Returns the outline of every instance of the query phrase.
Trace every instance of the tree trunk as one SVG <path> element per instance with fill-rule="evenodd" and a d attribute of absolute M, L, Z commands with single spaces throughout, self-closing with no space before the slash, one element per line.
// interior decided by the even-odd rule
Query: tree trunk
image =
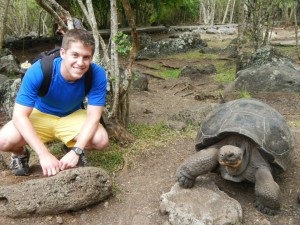
<path fill-rule="evenodd" d="M 297 7 L 297 2 L 295 1 L 293 1 L 294 14 L 295 32 L 296 45 L 297 49 L 298 59 L 300 59 L 299 45 L 298 40 L 298 32 L 297 17 L 297 9 L 296 11 Z"/>
<path fill-rule="evenodd" d="M 113 118 L 120 119 L 119 112 L 120 114 L 120 83 L 121 83 L 119 71 L 119 62 L 117 48 L 117 44 L 112 39 L 111 44 L 111 74 L 115 81 L 113 89 L 114 94 L 113 99 L 113 104 L 110 117 Z M 117 35 L 118 29 L 118 24 L 117 9 L 116 0 L 112 0 L 110 1 L 111 5 L 111 38 L 115 37 Z"/>
<path fill-rule="evenodd" d="M 206 10 L 205 1 L 204 0 L 200 0 L 201 6 L 201 11 L 203 16 L 202 16 L 204 24 L 207 25 L 208 23 L 208 19 L 206 14 Z"/>
<path fill-rule="evenodd" d="M 123 116 L 122 114 L 123 121 L 126 126 L 128 125 L 129 109 L 129 103 L 128 90 L 130 86 L 132 78 L 132 66 L 136 56 L 138 47 L 138 36 L 136 28 L 135 20 L 133 15 L 131 6 L 128 0 L 121 0 L 125 13 L 128 23 L 131 29 L 132 48 L 131 49 L 125 69 L 124 73 L 125 77 L 120 94 L 124 100 L 125 101 L 122 108 Z"/>
<path fill-rule="evenodd" d="M 288 5 L 286 1 L 282 1 L 283 6 L 282 4 L 283 18 L 285 27 L 288 27 L 290 25 L 289 14 L 288 9 Z"/>
<path fill-rule="evenodd" d="M 73 28 L 73 22 L 70 13 L 63 8 L 54 0 L 35 0 L 37 4 L 41 6 L 45 11 L 47 11 L 62 28 L 65 31 Z M 67 21 L 67 27 L 66 25 L 62 19 L 61 20 L 60 14 L 66 15 Z"/>
<path fill-rule="evenodd" d="M 231 0 L 228 0 L 228 1 L 224 14 L 222 22 L 222 24 L 224 24 L 227 16 L 229 7 L 231 2 Z"/>
<path fill-rule="evenodd" d="M 5 29 L 7 16 L 9 4 L 10 4 L 10 0 L 0 0 L 1 7 L 0 10 L 0 52 L 1 54 L 4 39 Z"/>
<path fill-rule="evenodd" d="M 240 71 L 243 67 L 244 61 L 244 40 L 245 22 L 245 13 L 244 9 L 245 5 L 244 0 L 240 0 L 239 10 L 238 21 L 238 33 L 237 52 L 237 57 L 236 68 L 236 72 Z"/>
<path fill-rule="evenodd" d="M 229 23 L 232 24 L 233 19 L 233 15 L 235 11 L 235 2 L 237 1 L 233 0 L 232 9 L 231 11 Z"/>
<path fill-rule="evenodd" d="M 96 64 L 101 65 L 105 68 L 108 68 L 109 60 L 107 49 L 106 45 L 104 41 L 99 33 L 97 26 L 97 24 L 94 13 L 93 6 L 91 0 L 87 0 L 86 2 L 87 6 L 86 8 L 82 1 L 83 0 L 77 0 L 89 24 L 92 29 L 93 34 L 95 41 L 95 52 L 93 56 L 93 60 Z M 101 63 L 100 56 L 100 43 L 103 50 L 103 56 L 104 62 Z"/>
<path fill-rule="evenodd" d="M 210 25 L 214 25 L 215 13 L 215 4 L 216 4 L 215 0 L 211 0 L 211 6 L 210 21 Z"/>
<path fill-rule="evenodd" d="M 202 0 L 201 2 L 200 0 L 201 7 L 201 11 L 203 16 L 203 20 L 205 25 L 212 25 L 214 24 L 215 10 L 215 0 Z"/>

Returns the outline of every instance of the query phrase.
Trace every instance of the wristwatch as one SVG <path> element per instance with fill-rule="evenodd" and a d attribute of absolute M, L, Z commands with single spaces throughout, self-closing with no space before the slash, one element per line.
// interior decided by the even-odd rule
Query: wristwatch
<path fill-rule="evenodd" d="M 71 150 L 73 150 L 76 154 L 80 156 L 83 155 L 84 155 L 84 153 L 82 149 L 78 147 L 72 147 Z"/>

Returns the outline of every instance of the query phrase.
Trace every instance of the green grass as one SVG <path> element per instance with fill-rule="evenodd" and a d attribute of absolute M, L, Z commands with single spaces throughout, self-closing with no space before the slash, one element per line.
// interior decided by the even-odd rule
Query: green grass
<path fill-rule="evenodd" d="M 165 57 L 165 58 L 170 59 L 184 60 L 188 59 L 197 60 L 213 60 L 213 61 L 218 59 L 218 55 L 214 54 L 208 54 L 200 53 L 199 50 L 195 50 L 197 51 L 192 51 L 184 53 L 180 53 L 175 55 Z M 162 71 L 158 71 L 154 73 L 157 77 L 158 76 L 165 78 L 178 78 L 182 68 L 178 69 L 163 69 L 162 66 L 160 66 L 156 64 L 149 65 L 155 69 L 159 69 Z"/>
<path fill-rule="evenodd" d="M 288 122 L 289 126 L 297 128 L 298 127 L 300 127 L 300 119 L 298 120 L 290 121 Z"/>
<path fill-rule="evenodd" d="M 114 140 L 110 140 L 110 146 L 102 151 L 87 152 L 87 157 L 89 161 L 94 166 L 100 167 L 111 173 L 113 173 L 123 168 L 124 164 L 129 164 L 129 166 L 134 163 L 132 159 L 141 153 L 147 150 L 152 148 L 164 146 L 168 143 L 172 142 L 176 138 L 194 138 L 196 134 L 192 127 L 188 127 L 185 131 L 181 132 L 166 128 L 163 123 L 159 123 L 154 125 L 135 124 L 131 124 L 128 126 L 128 130 L 136 139 L 134 143 L 128 144 L 125 146 L 121 146 L 117 144 Z"/>
<path fill-rule="evenodd" d="M 238 98 L 251 98 L 251 94 L 245 89 L 240 91 L 239 91 L 237 95 Z"/>
<path fill-rule="evenodd" d="M 181 69 L 167 69 L 156 73 L 154 74 L 164 78 L 178 78 L 181 71 Z"/>
<path fill-rule="evenodd" d="M 223 62 L 216 62 L 215 65 L 217 70 L 217 74 L 214 76 L 214 80 L 220 83 L 226 83 L 228 84 L 234 81 L 236 72 L 236 68 L 235 65 L 226 66 Z"/>
<path fill-rule="evenodd" d="M 210 41 L 212 40 L 207 40 L 206 43 L 207 43 L 209 47 L 216 48 L 224 48 L 228 46 L 230 44 L 231 40 L 219 41 L 214 41 L 216 40 Z"/>
<path fill-rule="evenodd" d="M 298 55 L 296 46 L 277 46 L 276 48 L 280 50 L 283 53 L 289 56 L 294 59 L 298 59 Z"/>
<path fill-rule="evenodd" d="M 194 51 L 190 51 L 185 53 L 181 53 L 174 55 L 165 57 L 168 59 L 188 59 L 201 60 L 199 59 L 206 60 L 214 60 L 218 59 L 218 55 L 216 54 L 212 54 L 202 53 L 198 50 Z"/>
<path fill-rule="evenodd" d="M 93 166 L 100 167 L 110 172 L 113 172 L 120 169 L 122 166 L 124 161 L 123 157 L 124 153 L 124 151 L 118 147 L 113 148 L 116 149 L 112 151 L 113 147 L 112 146 L 102 151 L 88 152 L 87 155 L 88 160 Z M 115 146 L 115 144 L 112 145 Z"/>

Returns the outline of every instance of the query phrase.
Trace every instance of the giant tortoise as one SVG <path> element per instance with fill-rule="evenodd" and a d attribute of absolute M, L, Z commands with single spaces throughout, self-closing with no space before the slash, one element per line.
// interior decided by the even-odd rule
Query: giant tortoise
<path fill-rule="evenodd" d="M 268 214 L 274 214 L 280 208 L 279 191 L 279 185 L 273 180 L 273 175 L 277 175 L 280 171 L 285 171 L 290 164 L 294 144 L 292 135 L 286 122 L 282 116 L 274 109 L 268 105 L 256 99 L 239 99 L 222 104 L 210 113 L 202 123 L 196 138 L 196 143 L 195 147 L 198 152 L 185 161 L 176 171 L 176 178 L 182 188 L 191 188 L 194 184 L 196 177 L 217 169 L 224 179 L 239 182 L 246 180 L 255 183 L 255 207 L 262 212 Z"/>

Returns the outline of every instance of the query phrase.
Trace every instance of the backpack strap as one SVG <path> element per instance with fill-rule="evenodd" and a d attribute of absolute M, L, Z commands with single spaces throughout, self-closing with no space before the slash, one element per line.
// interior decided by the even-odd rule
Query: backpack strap
<path fill-rule="evenodd" d="M 91 88 L 92 80 L 92 69 L 90 65 L 89 68 L 85 74 L 84 77 L 85 75 L 85 94 L 86 96 L 89 92 Z"/>
<path fill-rule="evenodd" d="M 54 58 L 58 57 L 54 54 L 53 55 L 49 55 L 45 56 L 41 59 L 41 64 L 43 75 L 43 80 L 38 92 L 38 96 L 42 97 L 46 95 L 49 89 L 52 78 L 52 66 Z"/>
<path fill-rule="evenodd" d="M 41 86 L 38 91 L 38 96 L 42 97 L 46 95 L 49 89 L 52 78 L 52 68 L 53 60 L 58 57 L 60 57 L 60 48 L 55 48 L 49 51 L 45 54 L 42 53 L 41 60 L 41 64 L 43 75 L 43 80 Z"/>

